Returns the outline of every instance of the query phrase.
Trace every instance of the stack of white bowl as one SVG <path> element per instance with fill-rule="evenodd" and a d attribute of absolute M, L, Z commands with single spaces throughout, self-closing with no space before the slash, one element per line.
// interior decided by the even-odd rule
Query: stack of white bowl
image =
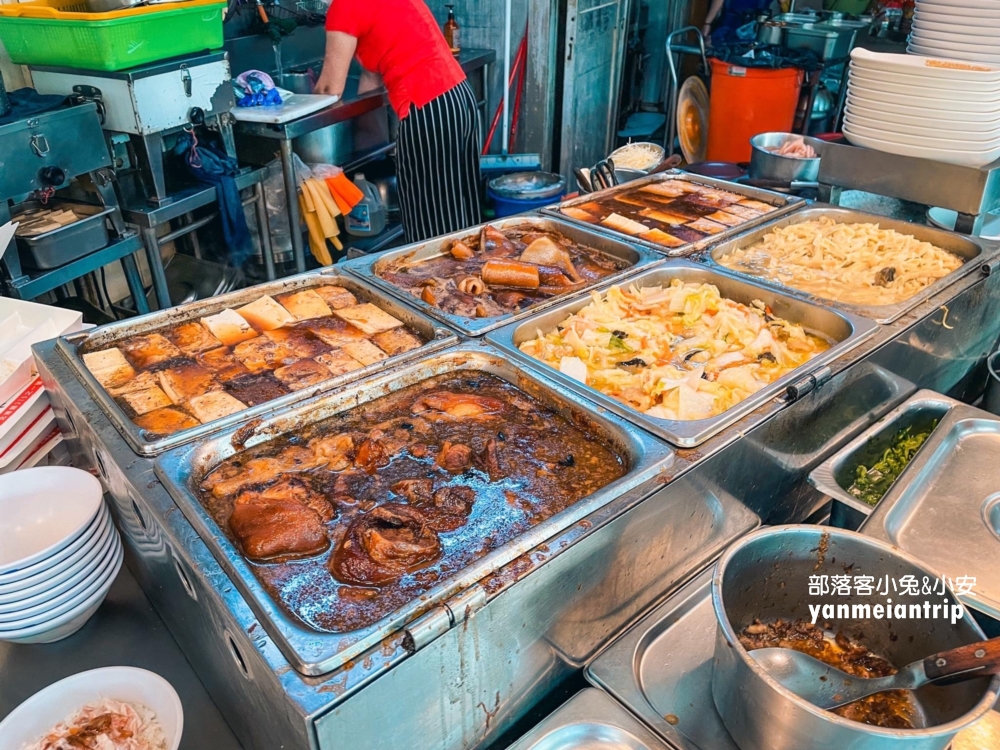
<path fill-rule="evenodd" d="M 937 56 L 966 61 L 1000 64 L 1000 4 L 995 0 L 916 0 L 913 23 L 907 50 L 911 53 L 924 56 Z"/>
<path fill-rule="evenodd" d="M 930 57 L 879 53 L 857 48 L 852 50 L 843 131 L 851 144 L 891 153 L 980 168 L 1000 158 L 1000 65 L 971 64 Z"/>
<path fill-rule="evenodd" d="M 123 551 L 120 539 L 104 502 L 101 483 L 89 473 L 68 467 L 42 467 L 23 470 L 4 475 L 0 483 L 0 640 L 21 643 L 48 643 L 67 637 L 81 628 L 102 603 L 122 564 Z"/>

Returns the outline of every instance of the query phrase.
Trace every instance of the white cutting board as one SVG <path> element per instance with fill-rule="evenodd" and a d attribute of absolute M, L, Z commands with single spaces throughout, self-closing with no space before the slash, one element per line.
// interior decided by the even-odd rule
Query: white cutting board
<path fill-rule="evenodd" d="M 297 94 L 289 94 L 280 105 L 252 107 L 234 107 L 231 112 L 235 119 L 239 121 L 278 124 L 285 123 L 313 113 L 337 102 L 340 97 L 336 95 Z"/>

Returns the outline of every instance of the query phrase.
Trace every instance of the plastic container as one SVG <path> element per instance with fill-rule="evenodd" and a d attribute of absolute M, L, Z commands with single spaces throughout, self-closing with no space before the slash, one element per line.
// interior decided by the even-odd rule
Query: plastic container
<path fill-rule="evenodd" d="M 802 72 L 795 68 L 770 69 L 741 67 L 712 58 L 710 62 L 712 71 L 707 154 L 706 160 L 737 163 L 748 162 L 751 156 L 750 138 L 766 132 L 791 132 L 801 89 Z"/>
<path fill-rule="evenodd" d="M 564 179 L 558 174 L 534 171 L 508 174 L 490 180 L 487 189 L 488 197 L 494 202 L 496 219 L 515 215 L 556 203 L 564 196 L 566 184 Z"/>
<path fill-rule="evenodd" d="M 345 219 L 346 230 L 350 235 L 365 237 L 379 234 L 384 230 L 386 221 L 386 211 L 377 186 L 367 181 L 362 173 L 355 175 L 354 184 L 364 194 L 364 198 L 355 206 Z"/>
<path fill-rule="evenodd" d="M 501 196 L 488 187 L 487 191 L 488 195 L 494 202 L 496 219 L 519 214 L 553 204 L 561 200 L 563 193 L 550 197 L 527 199 L 521 199 Z"/>
<path fill-rule="evenodd" d="M 190 53 L 221 48 L 223 43 L 223 13 L 226 3 L 215 0 L 189 0 L 183 3 L 147 6 L 103 13 L 89 13 L 85 3 L 78 0 L 38 0 L 34 2 L 0 4 L 0 40 L 13 62 L 20 64 L 64 66 L 88 70 L 115 71 Z"/>

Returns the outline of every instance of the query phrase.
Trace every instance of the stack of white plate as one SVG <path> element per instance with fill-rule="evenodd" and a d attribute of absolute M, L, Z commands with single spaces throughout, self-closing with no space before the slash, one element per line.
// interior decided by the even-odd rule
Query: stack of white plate
<path fill-rule="evenodd" d="M 964 61 L 1000 64 L 1000 4 L 995 0 L 917 0 L 908 47 L 908 51 L 916 55 L 948 57 Z"/>
<path fill-rule="evenodd" d="M 980 168 L 1000 158 L 1000 65 L 968 64 L 943 58 L 877 53 L 858 48 L 852 50 L 843 130 L 845 137 L 853 144 L 885 152 Z"/>
<path fill-rule="evenodd" d="M 103 492 L 99 481 L 88 473 L 70 467 L 42 467 L 23 470 L 4 475 L 0 484 L 0 640 L 21 643 L 48 643 L 67 637 L 81 628 L 102 603 L 121 566 L 124 551 L 103 499 Z"/>

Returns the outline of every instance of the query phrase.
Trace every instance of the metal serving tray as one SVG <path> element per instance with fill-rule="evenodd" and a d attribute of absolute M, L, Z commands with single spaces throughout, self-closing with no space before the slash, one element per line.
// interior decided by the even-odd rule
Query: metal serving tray
<path fill-rule="evenodd" d="M 689 255 L 699 250 L 734 236 L 748 229 L 777 218 L 806 205 L 806 201 L 798 197 L 709 177 L 688 173 L 681 170 L 669 170 L 665 172 L 631 181 L 615 187 L 566 201 L 556 206 L 542 209 L 543 214 L 553 216 L 580 226 L 650 248 L 658 253 L 673 257 Z M 773 211 L 712 236 L 679 247 L 671 248 L 618 232 L 600 224 L 592 224 L 578 220 L 564 214 L 562 208 L 573 207 L 653 184 L 670 180 L 682 180 L 735 193 L 777 207 Z"/>
<path fill-rule="evenodd" d="M 830 525 L 856 531 L 872 512 L 874 508 L 854 497 L 848 490 L 854 482 L 854 472 L 859 465 L 869 465 L 879 458 L 890 445 L 893 437 L 898 431 L 911 426 L 918 432 L 928 428 L 933 421 L 940 420 L 955 406 L 960 402 L 929 390 L 921 390 L 881 418 L 811 472 L 808 478 L 811 485 L 832 500 Z"/>
<path fill-rule="evenodd" d="M 712 565 L 608 647 L 586 670 L 586 679 L 612 695 L 662 738 L 680 750 L 738 750 L 715 708 L 711 688 L 717 622 L 711 600 Z"/>
<path fill-rule="evenodd" d="M 630 262 L 630 267 L 604 279 L 600 283 L 629 276 L 641 269 L 662 261 L 662 256 L 632 242 L 612 238 L 586 225 L 582 228 L 561 219 L 530 215 L 506 218 L 416 244 L 347 261 L 339 266 L 344 270 L 413 305 L 428 315 L 444 322 L 468 336 L 476 337 L 513 321 L 524 318 L 569 298 L 576 298 L 595 285 L 536 303 L 516 313 L 486 318 L 469 318 L 448 314 L 379 276 L 379 271 L 388 264 L 401 259 L 416 261 L 431 259 L 447 253 L 453 241 L 476 235 L 487 224 L 501 231 L 508 227 L 528 225 L 536 227 L 540 231 L 555 231 L 580 244 L 588 246 L 604 254 Z"/>
<path fill-rule="evenodd" d="M 578 693 L 549 716 L 520 740 L 511 746 L 508 750 L 667 750 L 667 746 L 658 739 L 626 711 L 600 690 L 588 688 Z"/>
<path fill-rule="evenodd" d="M 759 283 L 809 299 L 817 303 L 867 317 L 881 324 L 891 323 L 956 281 L 979 267 L 978 261 L 993 257 L 1000 251 L 1000 244 L 986 240 L 878 215 L 825 205 L 806 208 L 714 246 L 705 255 L 705 260 L 732 273 L 755 280 Z M 882 229 L 892 229 L 928 242 L 957 255 L 966 260 L 962 266 L 905 301 L 891 305 L 857 305 L 842 303 L 797 289 L 748 272 L 722 266 L 718 259 L 734 251 L 757 243 L 768 233 L 778 228 L 821 218 L 828 217 L 840 223 L 878 223 Z"/>
<path fill-rule="evenodd" d="M 272 409 L 252 427 L 245 421 L 199 443 L 181 447 L 156 458 L 155 471 L 165 487 L 240 590 L 268 632 L 291 663 L 303 674 L 316 675 L 330 672 L 376 644 L 440 602 L 474 585 L 481 579 L 630 490 L 639 487 L 670 465 L 674 456 L 668 447 L 613 415 L 599 414 L 580 397 L 562 392 L 556 384 L 509 361 L 495 349 L 471 342 L 398 368 L 348 390 L 321 396 L 285 409 Z M 337 634 L 318 632 L 299 624 L 284 613 L 253 574 L 249 564 L 201 505 L 198 488 L 201 479 L 220 462 L 238 451 L 233 445 L 236 436 L 247 447 L 261 444 L 440 374 L 480 370 L 512 383 L 576 422 L 590 425 L 612 443 L 629 461 L 629 473 L 510 541 L 371 626 L 357 631 Z"/>
<path fill-rule="evenodd" d="M 270 412 L 382 371 L 389 366 L 437 351 L 457 343 L 457 336 L 439 323 L 391 297 L 386 297 L 361 280 L 342 275 L 332 268 L 275 281 L 189 304 L 110 324 L 93 330 L 70 334 L 59 339 L 57 347 L 91 394 L 137 454 L 151 456 L 262 414 Z M 82 347 L 109 347 L 130 336 L 144 334 L 247 304 L 266 294 L 281 294 L 328 284 L 340 285 L 350 290 L 362 302 L 370 302 L 396 317 L 428 340 L 424 346 L 252 407 L 206 424 L 159 438 L 152 437 L 132 421 L 84 365 L 81 354 Z"/>
<path fill-rule="evenodd" d="M 738 276 L 685 260 L 673 260 L 629 278 L 628 284 L 643 287 L 669 284 L 675 277 L 687 282 L 715 284 L 724 297 L 746 304 L 758 299 L 769 305 L 774 315 L 801 324 L 808 330 L 822 334 L 836 342 L 830 349 L 720 415 L 708 419 L 687 421 L 669 420 L 647 416 L 521 352 L 518 345 L 536 336 L 538 331 L 547 332 L 591 302 L 589 298 L 571 300 L 525 321 L 513 324 L 488 335 L 487 341 L 531 367 L 538 369 L 568 388 L 679 446 L 692 447 L 705 441 L 795 384 L 814 385 L 828 376 L 827 365 L 875 333 L 877 326 L 868 320 L 849 314 L 826 309 L 808 301 L 750 283 Z M 604 285 L 597 290 L 602 293 L 612 285 Z"/>
<path fill-rule="evenodd" d="M 971 593 L 960 597 L 966 606 L 1000 621 L 1000 462 L 1000 417 L 964 404 L 954 404 L 918 453 L 876 507 L 860 530 L 863 534 L 885 540 L 912 554 L 954 581 L 963 576 L 975 577 L 976 581 Z"/>

